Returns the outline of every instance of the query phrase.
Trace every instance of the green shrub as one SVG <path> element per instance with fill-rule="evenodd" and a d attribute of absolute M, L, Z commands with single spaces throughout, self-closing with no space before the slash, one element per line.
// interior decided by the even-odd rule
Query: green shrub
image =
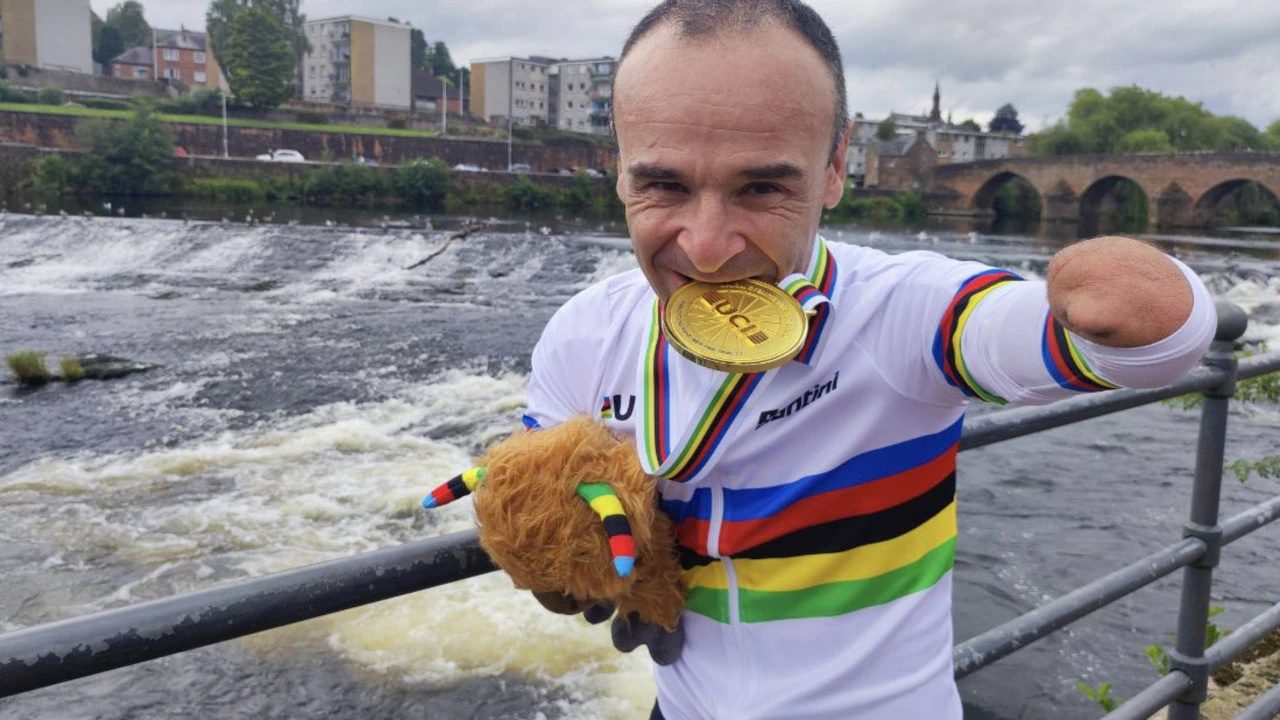
<path fill-rule="evenodd" d="M 262 185 L 266 199 L 270 201 L 291 200 L 299 200 L 303 198 L 304 190 L 300 183 L 290 178 L 270 178 Z"/>
<path fill-rule="evenodd" d="M 121 100 L 106 98 L 84 98 L 77 101 L 80 105 L 88 108 L 112 110 L 132 110 L 136 106 L 125 100 Z"/>
<path fill-rule="evenodd" d="M 46 365 L 42 354 L 35 351 L 23 351 L 8 356 L 6 360 L 7 364 L 17 381 L 23 385 L 41 385 L 49 382 L 52 377 Z"/>
<path fill-rule="evenodd" d="M 912 190 L 897 196 L 894 200 L 899 207 L 902 219 L 906 221 L 919 221 L 926 218 L 928 211 L 928 206 L 923 193 L 917 190 Z"/>
<path fill-rule="evenodd" d="M 310 124 L 328 124 L 329 120 L 329 116 L 326 112 L 311 110 L 297 110 L 292 113 L 296 122 Z"/>
<path fill-rule="evenodd" d="M 387 121 L 387 127 L 391 129 L 406 129 L 408 122 L 407 116 L 400 114 L 390 115 Z"/>
<path fill-rule="evenodd" d="M 33 93 L 15 88 L 6 82 L 0 80 L 0 102 L 21 103 L 31 103 L 35 101 L 35 97 Z"/>
<path fill-rule="evenodd" d="M 438 210 L 442 208 L 450 187 L 450 170 L 441 160 L 434 158 L 428 160 L 416 160 L 403 164 L 397 169 L 393 183 L 395 195 L 405 204 L 417 208 L 432 210 Z"/>
<path fill-rule="evenodd" d="M 37 98 L 40 104 L 59 106 L 65 103 L 65 92 L 60 88 L 52 86 L 46 86 L 40 88 L 37 94 Z"/>
<path fill-rule="evenodd" d="M 323 204 L 342 205 L 375 204 L 385 201 L 388 190 L 386 181 L 378 171 L 370 167 L 358 165 L 340 165 L 316 169 L 307 177 L 304 187 L 304 195 L 308 201 Z"/>
<path fill-rule="evenodd" d="M 119 122 L 98 119 L 81 122 L 77 130 L 80 142 L 87 150 L 81 162 L 82 187 L 92 192 L 107 194 L 151 194 L 167 192 L 176 184 L 176 179 L 170 171 L 174 149 L 172 139 L 167 130 L 154 117 L 149 106 L 138 107 L 130 120 Z"/>
<path fill-rule="evenodd" d="M 267 194 L 262 182 L 249 178 L 199 178 L 192 181 L 189 191 L 194 196 L 212 199 L 224 200 L 235 203 L 247 203 L 261 200 L 265 198 Z"/>
<path fill-rule="evenodd" d="M 557 205 L 557 195 L 555 191 L 537 184 L 526 176 L 521 175 L 515 184 L 507 188 L 506 193 L 507 204 L 511 209 L 523 211 L 534 211 L 553 208 Z"/>
<path fill-rule="evenodd" d="M 574 175 L 568 188 L 561 192 L 560 203 L 566 210 L 574 212 L 582 212 L 591 210 L 598 211 L 603 210 L 603 198 L 599 196 L 595 185 L 590 177 L 584 172 L 580 171 Z"/>
<path fill-rule="evenodd" d="M 64 382 L 71 383 L 77 382 L 83 379 L 85 375 L 83 367 L 79 359 L 75 358 L 62 358 L 60 361 L 61 378 Z"/>
<path fill-rule="evenodd" d="M 60 195 L 70 193 L 74 188 L 74 175 L 72 166 L 62 154 L 55 153 L 40 156 L 32 165 L 31 186 L 36 193 L 43 195 Z"/>
<path fill-rule="evenodd" d="M 886 197 L 865 197 L 852 200 L 850 206 L 853 216 L 879 222 L 902 220 L 902 210 L 893 199 Z"/>

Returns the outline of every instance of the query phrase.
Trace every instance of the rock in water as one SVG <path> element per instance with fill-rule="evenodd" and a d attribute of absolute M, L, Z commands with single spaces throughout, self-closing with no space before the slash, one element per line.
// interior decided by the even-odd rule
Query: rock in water
<path fill-rule="evenodd" d="M 149 371 L 157 366 L 118 357 L 99 354 L 89 354 L 77 357 L 82 367 L 85 379 L 103 380 L 119 378 L 135 373 Z"/>

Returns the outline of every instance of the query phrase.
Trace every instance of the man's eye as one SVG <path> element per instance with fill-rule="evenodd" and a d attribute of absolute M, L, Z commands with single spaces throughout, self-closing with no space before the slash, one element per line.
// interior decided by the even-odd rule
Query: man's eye
<path fill-rule="evenodd" d="M 683 193 L 685 189 L 684 186 L 676 182 L 667 182 L 660 181 L 650 183 L 646 188 L 664 193 Z"/>
<path fill-rule="evenodd" d="M 750 183 L 744 188 L 743 193 L 747 195 L 766 195 L 781 192 L 781 188 L 776 184 L 764 182 Z"/>

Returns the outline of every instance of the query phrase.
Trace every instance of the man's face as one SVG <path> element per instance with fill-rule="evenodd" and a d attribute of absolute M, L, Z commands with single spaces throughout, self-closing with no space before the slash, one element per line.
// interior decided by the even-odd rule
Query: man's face
<path fill-rule="evenodd" d="M 615 121 L 620 157 L 617 191 L 624 205 L 632 241 L 640 267 L 661 299 L 692 280 L 721 282 L 753 277 L 775 282 L 789 274 L 805 271 L 823 207 L 833 207 L 843 194 L 845 139 L 831 163 L 832 124 L 836 99 L 831 76 L 817 52 L 791 30 L 768 21 L 755 29 L 706 38 L 680 39 L 670 27 L 657 27 L 630 50 L 615 82 Z"/>

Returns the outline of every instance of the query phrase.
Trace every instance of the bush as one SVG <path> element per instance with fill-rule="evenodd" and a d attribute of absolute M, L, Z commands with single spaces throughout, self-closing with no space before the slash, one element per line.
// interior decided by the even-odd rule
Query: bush
<path fill-rule="evenodd" d="M 78 100 L 79 104 L 85 107 L 97 109 L 116 110 L 132 110 L 135 106 L 128 101 L 105 98 L 85 98 Z"/>
<path fill-rule="evenodd" d="M 46 86 L 40 88 L 37 94 L 37 98 L 40 104 L 59 106 L 65 103 L 65 93 L 61 88 L 50 86 Z"/>
<path fill-rule="evenodd" d="M 71 383 L 81 380 L 85 377 L 84 369 L 79 359 L 75 358 L 64 358 L 60 360 L 60 366 L 61 378 L 64 382 Z"/>
<path fill-rule="evenodd" d="M 6 82 L 0 80 L 0 102 L 21 103 L 31 103 L 35 101 L 35 97 L 31 92 L 14 88 Z"/>
<path fill-rule="evenodd" d="M 443 161 L 434 158 L 429 160 L 417 160 L 402 164 L 396 172 L 393 184 L 395 194 L 403 203 L 420 209 L 437 210 L 442 208 L 450 187 L 450 171 Z"/>
<path fill-rule="evenodd" d="M 901 218 L 906 221 L 919 221 L 926 218 L 928 211 L 928 206 L 923 194 L 915 189 L 902 194 L 894 199 L 901 212 Z"/>
<path fill-rule="evenodd" d="M 261 200 L 265 198 L 267 194 L 266 190 L 260 182 L 254 179 L 246 178 L 199 178 L 192 181 L 189 192 L 194 196 L 212 199 L 224 200 L 235 203 L 247 203 Z"/>
<path fill-rule="evenodd" d="M 17 381 L 23 385 L 41 385 L 49 382 L 52 377 L 44 361 L 43 355 L 35 351 L 23 351 L 8 356 L 6 360 L 7 364 Z"/>
<path fill-rule="evenodd" d="M 43 155 L 32 164 L 31 186 L 35 192 L 42 195 L 59 195 L 66 194 L 72 191 L 74 187 L 74 176 L 72 166 L 63 155 L 56 153 Z"/>
<path fill-rule="evenodd" d="M 79 141 L 87 151 L 81 162 L 82 186 L 89 191 L 106 194 L 153 194 L 167 192 L 175 185 L 175 177 L 170 171 L 174 149 L 172 139 L 168 132 L 154 117 L 150 108 L 145 106 L 136 110 L 132 118 L 123 122 L 96 120 L 82 122 L 78 128 Z"/>
<path fill-rule="evenodd" d="M 328 124 L 329 120 L 328 114 L 322 111 L 306 110 L 297 110 L 292 113 L 296 122 L 310 124 Z"/>
<path fill-rule="evenodd" d="M 557 197 L 555 191 L 537 184 L 527 177 L 522 175 L 515 184 L 507 188 L 506 193 L 507 204 L 512 210 L 533 211 L 554 208 L 557 203 Z"/>
<path fill-rule="evenodd" d="M 307 178 L 304 185 L 304 194 L 307 200 L 321 204 L 345 205 L 362 204 L 374 204 L 386 199 L 387 185 L 381 174 L 371 167 L 356 165 L 341 165 L 337 166 L 321 168 L 312 172 Z"/>

